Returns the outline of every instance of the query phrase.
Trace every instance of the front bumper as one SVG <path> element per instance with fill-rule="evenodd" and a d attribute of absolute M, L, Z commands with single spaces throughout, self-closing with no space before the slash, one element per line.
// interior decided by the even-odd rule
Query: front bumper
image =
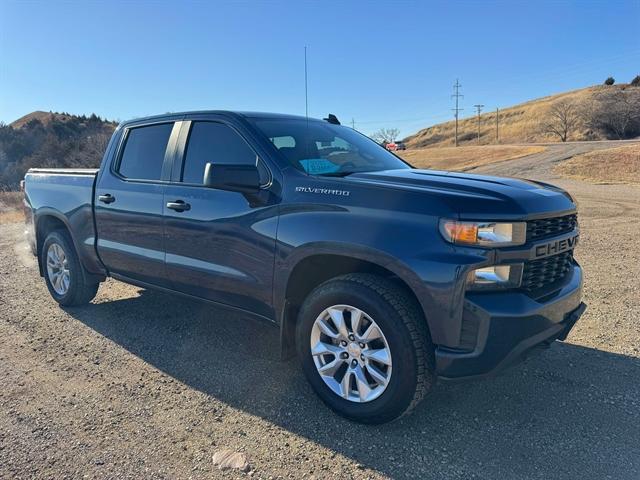
<path fill-rule="evenodd" d="M 576 264 L 567 283 L 550 298 L 535 300 L 520 292 L 486 293 L 468 294 L 465 300 L 464 311 L 464 325 L 470 325 L 474 344 L 473 350 L 467 351 L 438 347 L 435 352 L 437 374 L 444 379 L 459 379 L 480 377 L 494 374 L 524 358 L 533 349 L 540 346 L 548 345 L 557 339 L 564 340 L 586 308 L 585 304 L 581 302 L 582 278 L 582 269 Z"/>

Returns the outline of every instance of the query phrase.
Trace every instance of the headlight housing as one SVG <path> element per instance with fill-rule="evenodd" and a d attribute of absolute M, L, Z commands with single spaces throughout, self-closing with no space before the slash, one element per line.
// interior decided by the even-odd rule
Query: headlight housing
<path fill-rule="evenodd" d="M 467 276 L 467 290 L 490 290 L 516 288 L 520 286 L 522 278 L 523 268 L 523 263 L 500 265 L 487 266 L 470 271 Z"/>
<path fill-rule="evenodd" d="M 523 245 L 526 241 L 526 222 L 478 222 L 460 221 L 448 219 L 440 219 L 440 231 L 445 240 L 455 244 L 475 246 L 498 247 Z"/>

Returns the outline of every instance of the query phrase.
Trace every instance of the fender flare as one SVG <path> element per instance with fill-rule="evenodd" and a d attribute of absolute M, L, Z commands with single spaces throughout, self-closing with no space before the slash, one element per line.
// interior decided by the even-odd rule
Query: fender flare
<path fill-rule="evenodd" d="M 40 253 L 41 244 L 45 238 L 44 236 L 39 239 L 38 225 L 43 217 L 52 217 L 62 222 L 67 230 L 72 241 L 75 250 L 82 265 L 82 259 L 78 252 L 80 251 L 76 239 L 72 233 L 71 226 L 67 218 L 63 213 L 56 209 L 51 207 L 40 207 L 33 213 L 34 221 L 34 229 L 36 244 L 36 254 L 41 277 L 44 273 L 41 261 L 41 251 Z"/>
<path fill-rule="evenodd" d="M 331 255 L 347 257 L 368 262 L 388 270 L 406 284 L 416 298 L 424 313 L 428 311 L 428 307 L 432 301 L 430 293 L 425 287 L 423 282 L 411 268 L 396 258 L 382 251 L 369 247 L 347 243 L 322 241 L 305 244 L 294 249 L 277 265 L 274 274 L 274 308 L 276 315 L 276 320 L 280 327 L 281 357 L 285 359 L 293 355 L 292 333 L 297 319 L 293 318 L 292 306 L 286 299 L 287 290 L 292 273 L 297 265 L 302 261 L 308 258 L 319 255 Z M 430 331 L 429 320 L 425 313 L 425 320 Z"/>

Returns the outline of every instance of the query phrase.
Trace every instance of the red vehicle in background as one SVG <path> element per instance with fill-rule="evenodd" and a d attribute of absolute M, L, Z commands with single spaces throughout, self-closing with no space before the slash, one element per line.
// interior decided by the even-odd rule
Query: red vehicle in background
<path fill-rule="evenodd" d="M 384 144 L 385 148 L 389 151 L 393 151 L 406 150 L 406 145 L 402 142 L 391 142 Z"/>

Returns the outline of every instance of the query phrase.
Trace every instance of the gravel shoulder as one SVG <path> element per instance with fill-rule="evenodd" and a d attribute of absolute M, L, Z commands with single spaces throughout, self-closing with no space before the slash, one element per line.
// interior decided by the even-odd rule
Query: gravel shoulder
<path fill-rule="evenodd" d="M 441 384 L 410 416 L 391 424 L 376 427 L 356 425 L 337 417 L 324 407 L 307 385 L 296 361 L 280 362 L 277 330 L 251 317 L 111 281 L 103 284 L 93 305 L 63 310 L 52 301 L 22 240 L 23 227 L 17 223 L 0 226 L 0 478 L 248 478 L 519 478 L 635 479 L 640 477 L 640 319 L 640 188 L 626 185 L 594 185 L 558 178 L 551 167 L 568 152 L 557 152 L 536 167 L 527 158 L 484 167 L 480 171 L 550 180 L 568 189 L 578 199 L 582 230 L 578 258 L 586 270 L 585 300 L 590 306 L 566 342 L 557 344 L 494 379 L 460 384 Z M 247 454 L 251 472 L 221 471 L 212 463 L 214 452 L 227 448 Z"/>

